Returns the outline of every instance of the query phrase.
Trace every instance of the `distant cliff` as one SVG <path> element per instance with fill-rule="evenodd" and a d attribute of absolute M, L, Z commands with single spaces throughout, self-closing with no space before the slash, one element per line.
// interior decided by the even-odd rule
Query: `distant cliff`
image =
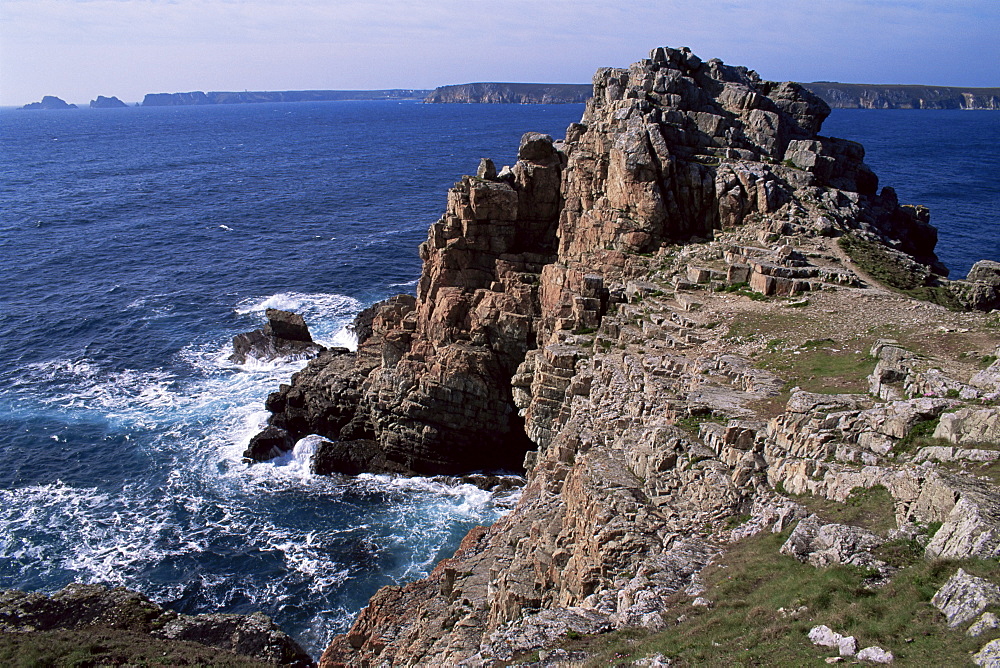
<path fill-rule="evenodd" d="M 142 106 L 173 106 L 289 102 L 355 100 L 418 100 L 423 98 L 431 91 L 424 89 L 392 89 L 390 90 L 329 90 L 281 91 L 203 92 L 199 91 L 175 93 L 155 93 L 147 94 L 142 102 Z"/>
<path fill-rule="evenodd" d="M 425 98 L 425 102 L 432 103 L 507 103 L 530 104 L 574 103 L 583 103 L 592 96 L 592 86 L 588 84 L 497 83 L 492 81 L 466 84 L 443 86 L 437 88 Z"/>
<path fill-rule="evenodd" d="M 802 84 L 806 88 L 823 99 L 833 108 L 902 109 L 977 109 L 1000 110 L 1000 88 L 968 88 L 913 85 L 885 85 L 815 82 Z"/>

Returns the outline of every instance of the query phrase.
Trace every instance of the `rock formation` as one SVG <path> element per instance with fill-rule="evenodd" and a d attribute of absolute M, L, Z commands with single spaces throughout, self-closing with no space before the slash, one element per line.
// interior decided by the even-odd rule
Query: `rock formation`
<path fill-rule="evenodd" d="M 859 144 L 818 134 L 830 107 L 799 84 L 764 81 L 751 70 L 697 57 L 688 50 L 661 48 L 628 69 L 600 69 L 581 122 L 572 124 L 561 143 L 533 132 L 523 136 L 515 165 L 498 170 L 488 159 L 449 191 L 446 211 L 419 249 L 424 264 L 415 297 L 402 295 L 372 307 L 359 328 L 358 353 L 325 352 L 268 399 L 270 436 L 287 444 L 311 432 L 330 438 L 313 465 L 324 472 L 368 470 L 428 474 L 525 467 L 529 478 L 517 507 L 492 527 L 475 529 L 425 580 L 378 591 L 347 634 L 335 638 L 323 658 L 323 665 L 488 665 L 554 645 L 567 636 L 631 627 L 666 628 L 665 609 L 731 541 L 769 527 L 782 532 L 803 521 L 787 551 L 809 564 L 880 565 L 862 555 L 884 541 L 870 532 L 810 517 L 780 494 L 794 492 L 843 503 L 859 489 L 885 490 L 899 527 L 917 526 L 929 556 L 957 558 L 1000 555 L 1000 500 L 994 484 L 915 456 L 909 445 L 937 423 L 964 458 L 963 434 L 992 428 L 989 415 L 947 418 L 952 412 L 1000 399 L 1000 375 L 975 367 L 996 348 L 996 335 L 984 314 L 953 311 L 909 295 L 986 308 L 997 295 L 990 264 L 960 283 L 945 280 L 926 208 L 900 205 L 891 187 L 880 190 Z M 869 353 L 875 370 L 844 372 L 842 365 Z M 879 338 L 890 323 L 907 342 Z M 957 345 L 965 345 L 964 357 L 936 358 Z M 726 521 L 745 515 L 749 520 L 730 533 Z M 877 284 L 883 274 L 898 283 L 892 291 Z"/>
<path fill-rule="evenodd" d="M 76 109 L 78 105 L 66 103 L 64 100 L 54 96 L 44 96 L 40 102 L 36 102 L 24 105 L 21 110 L 49 110 Z"/>
<path fill-rule="evenodd" d="M 105 657 L 89 656 L 94 665 L 119 665 L 123 660 L 129 663 L 143 659 L 155 664 L 201 662 L 217 665 L 277 665 L 307 667 L 315 664 L 300 646 L 262 614 L 245 615 L 205 614 L 194 616 L 180 614 L 164 609 L 138 593 L 121 588 L 110 589 L 99 585 L 71 584 L 51 596 L 10 590 L 0 591 L 0 629 L 7 647 L 23 644 L 25 657 L 38 652 L 35 648 L 49 638 L 52 645 L 69 642 L 71 652 L 73 639 L 81 646 L 97 638 Z"/>
<path fill-rule="evenodd" d="M 556 84 L 484 82 L 442 86 L 438 87 L 423 100 L 428 103 L 494 103 L 539 104 L 582 103 L 591 97 L 592 87 L 586 84 Z"/>
<path fill-rule="evenodd" d="M 314 342 L 303 318 L 295 313 L 269 308 L 265 312 L 268 322 L 260 329 L 233 337 L 233 353 L 229 359 L 238 364 L 244 364 L 250 359 L 261 361 L 269 361 L 284 357 L 304 357 L 313 356 L 325 349 Z"/>

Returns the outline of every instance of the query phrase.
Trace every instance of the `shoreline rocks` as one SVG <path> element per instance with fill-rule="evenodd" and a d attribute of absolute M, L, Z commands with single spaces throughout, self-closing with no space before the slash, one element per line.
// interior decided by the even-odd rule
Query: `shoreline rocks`
<path fill-rule="evenodd" d="M 139 593 L 122 588 L 108 588 L 101 585 L 71 584 L 50 596 L 13 590 L 0 591 L 0 630 L 12 640 L 21 635 L 61 631 L 77 631 L 91 637 L 102 633 L 117 632 L 117 643 L 126 645 L 119 650 L 130 660 L 141 651 L 148 651 L 146 637 L 157 648 L 163 648 L 161 660 L 172 652 L 190 652 L 190 643 L 227 652 L 207 657 L 210 661 L 224 661 L 235 664 L 241 659 L 266 664 L 306 668 L 315 664 L 306 652 L 262 613 L 247 615 L 219 614 L 185 615 L 166 610 Z M 120 633 L 136 634 L 133 641 Z M 134 643 L 135 650 L 128 650 L 128 642 Z"/>

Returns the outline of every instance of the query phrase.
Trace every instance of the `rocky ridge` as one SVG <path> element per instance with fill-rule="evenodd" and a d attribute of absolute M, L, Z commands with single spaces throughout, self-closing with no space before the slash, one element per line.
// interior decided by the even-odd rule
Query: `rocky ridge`
<path fill-rule="evenodd" d="M 886 582 L 894 573 L 864 555 L 889 538 L 810 517 L 786 493 L 844 502 L 859 490 L 884 489 L 892 500 L 897 530 L 921 539 L 928 558 L 1000 556 L 1000 499 L 994 482 L 963 472 L 962 465 L 993 458 L 1000 391 L 996 323 L 982 312 L 956 312 L 882 287 L 871 276 L 899 266 L 922 293 L 981 310 L 997 304 L 997 278 L 991 263 L 979 264 L 966 281 L 948 281 L 934 253 L 936 234 L 925 208 L 902 205 L 865 165 L 862 146 L 818 134 L 830 107 L 798 84 L 763 81 L 749 69 L 699 59 L 688 50 L 660 49 L 628 69 L 599 69 L 582 122 L 570 126 L 562 143 L 532 132 L 524 135 L 515 165 L 498 170 L 488 159 L 449 192 L 447 211 L 419 249 L 424 265 L 416 296 L 398 296 L 374 307 L 363 317 L 357 353 L 323 353 L 268 399 L 272 429 L 289 442 L 313 432 L 333 439 L 316 454 L 324 472 L 459 473 L 524 465 L 529 477 L 518 506 L 498 523 L 469 532 L 458 552 L 422 581 L 379 590 L 348 633 L 335 639 L 321 660 L 324 665 L 491 665 L 557 645 L 563 638 L 625 628 L 663 629 L 674 622 L 663 614 L 679 594 L 698 591 L 698 574 L 734 542 L 764 530 L 798 532 L 786 551 L 804 563 L 874 568 Z M 911 452 L 918 435 L 941 438 Z"/>

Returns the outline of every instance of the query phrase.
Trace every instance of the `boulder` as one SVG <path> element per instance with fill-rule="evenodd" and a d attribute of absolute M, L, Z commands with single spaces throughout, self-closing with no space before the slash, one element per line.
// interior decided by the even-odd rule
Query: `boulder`
<path fill-rule="evenodd" d="M 972 658 L 973 662 L 978 666 L 985 668 L 1000 668 L 1000 639 L 996 639 L 988 643 L 977 653 Z"/>
<path fill-rule="evenodd" d="M 950 628 L 960 626 L 972 620 L 990 606 L 1000 603 L 1000 587 L 990 581 L 968 574 L 961 568 L 932 596 L 931 603 L 945 614 Z"/>
<path fill-rule="evenodd" d="M 877 646 L 871 646 L 859 651 L 856 656 L 857 660 L 880 664 L 888 664 L 894 662 L 894 655 L 890 652 L 883 649 Z"/>
<path fill-rule="evenodd" d="M 286 430 L 276 426 L 270 425 L 253 437 L 243 455 L 246 460 L 253 461 L 266 461 L 278 456 L 294 448 L 295 441 Z"/>
<path fill-rule="evenodd" d="M 779 551 L 783 554 L 788 554 L 803 562 L 818 567 L 823 567 L 833 564 L 842 564 L 870 568 L 880 568 L 886 565 L 872 556 L 870 552 L 883 544 L 885 540 L 869 531 L 860 527 L 838 524 L 828 524 L 822 525 L 816 515 L 812 515 L 800 521 Z"/>

